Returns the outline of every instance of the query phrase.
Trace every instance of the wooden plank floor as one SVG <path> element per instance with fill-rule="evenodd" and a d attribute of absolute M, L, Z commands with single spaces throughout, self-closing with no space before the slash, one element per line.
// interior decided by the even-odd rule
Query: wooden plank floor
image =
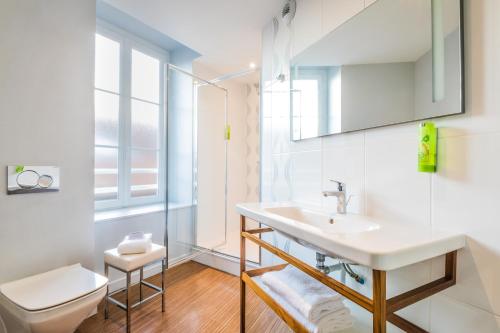
<path fill-rule="evenodd" d="M 188 333 L 195 332 L 218 333 L 234 333 L 239 332 L 239 278 L 194 262 L 188 262 L 167 271 L 166 313 L 161 313 L 161 296 L 150 302 L 134 309 L 132 313 L 132 332 L 150 333 L 157 332 L 177 332 Z M 264 333 L 278 333 L 291 332 L 285 324 L 251 291 L 247 291 L 247 332 Z M 110 318 L 104 321 L 103 308 L 101 303 L 98 314 L 84 321 L 77 331 L 79 333 L 112 333 L 125 332 L 125 312 L 110 304 Z M 161 281 L 158 275 L 147 280 L 156 284 Z M 133 291 L 134 300 L 138 299 L 138 285 Z"/>

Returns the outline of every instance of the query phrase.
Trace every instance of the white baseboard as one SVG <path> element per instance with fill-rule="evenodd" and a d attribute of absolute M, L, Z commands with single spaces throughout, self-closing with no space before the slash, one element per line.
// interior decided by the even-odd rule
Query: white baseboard
<path fill-rule="evenodd" d="M 239 276 L 240 272 L 240 262 L 239 258 L 234 257 L 223 254 L 216 252 L 205 252 L 200 254 L 194 258 L 192 260 L 213 268 L 217 269 L 236 276 Z M 257 263 L 249 262 L 247 260 L 247 267 L 254 268 L 260 267 Z"/>

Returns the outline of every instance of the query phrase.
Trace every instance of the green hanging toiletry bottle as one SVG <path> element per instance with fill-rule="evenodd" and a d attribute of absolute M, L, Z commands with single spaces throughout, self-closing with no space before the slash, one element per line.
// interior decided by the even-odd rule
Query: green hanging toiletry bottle
<path fill-rule="evenodd" d="M 420 124 L 420 135 L 418 157 L 418 170 L 421 172 L 436 172 L 437 152 L 437 129 L 432 122 L 425 122 Z"/>

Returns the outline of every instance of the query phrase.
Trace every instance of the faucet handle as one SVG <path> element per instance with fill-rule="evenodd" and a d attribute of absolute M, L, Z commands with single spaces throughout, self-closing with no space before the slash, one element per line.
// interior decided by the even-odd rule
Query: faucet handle
<path fill-rule="evenodd" d="M 328 180 L 331 182 L 332 182 L 336 183 L 338 187 L 338 191 L 344 191 L 345 189 L 345 183 L 335 180 L 331 179 Z"/>

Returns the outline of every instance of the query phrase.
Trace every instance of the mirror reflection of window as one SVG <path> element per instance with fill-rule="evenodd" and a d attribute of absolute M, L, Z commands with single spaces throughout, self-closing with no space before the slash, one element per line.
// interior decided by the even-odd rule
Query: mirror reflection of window
<path fill-rule="evenodd" d="M 319 84 L 318 80 L 293 80 L 293 89 L 292 100 L 294 113 L 293 116 L 293 121 L 297 124 L 300 131 L 298 134 L 301 139 L 318 136 L 318 125 L 319 121 L 318 117 L 319 99 Z"/>
<path fill-rule="evenodd" d="M 339 132 L 341 127 L 340 80 L 340 68 L 336 67 L 317 67 L 313 66 L 293 69 L 291 89 L 292 111 L 292 123 L 293 131 L 292 136 L 293 140 L 306 139 L 324 135 L 333 131 Z"/>

